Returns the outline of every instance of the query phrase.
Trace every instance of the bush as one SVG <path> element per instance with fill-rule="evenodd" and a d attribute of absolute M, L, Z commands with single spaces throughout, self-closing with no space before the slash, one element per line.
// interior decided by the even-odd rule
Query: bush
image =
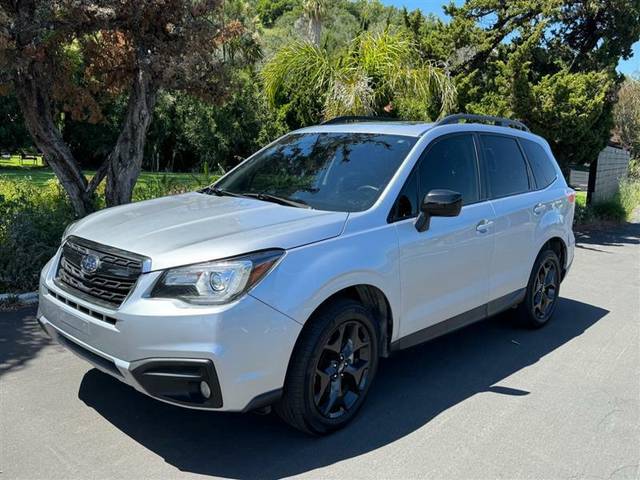
<path fill-rule="evenodd" d="M 28 180 L 9 180 L 0 178 L 0 292 L 10 292 L 31 291 L 37 287 L 39 272 L 44 265 L 55 253 L 60 243 L 60 239 L 67 225 L 73 221 L 73 211 L 58 183 L 52 180 L 41 186 L 37 186 Z"/>
<path fill-rule="evenodd" d="M 635 181 L 640 181 L 640 158 L 632 158 L 630 161 L 628 171 L 628 176 L 630 180 Z"/>
<path fill-rule="evenodd" d="M 576 207 L 574 219 L 574 223 L 578 225 L 587 225 L 607 222 L 620 223 L 630 219 L 635 209 L 640 207 L 640 181 L 631 179 L 627 179 L 620 184 L 619 192 L 610 200 L 589 205 L 582 201 L 576 201 Z"/>
<path fill-rule="evenodd" d="M 625 212 L 626 218 L 630 218 L 634 210 L 640 206 L 640 179 L 633 180 L 629 179 L 621 183 L 619 193 L 619 198 L 621 205 Z"/>
<path fill-rule="evenodd" d="M 616 222 L 617 223 L 622 222 L 627 218 L 626 212 L 619 200 L 616 196 L 614 199 L 594 204 L 591 208 L 595 217 L 602 221 Z"/>

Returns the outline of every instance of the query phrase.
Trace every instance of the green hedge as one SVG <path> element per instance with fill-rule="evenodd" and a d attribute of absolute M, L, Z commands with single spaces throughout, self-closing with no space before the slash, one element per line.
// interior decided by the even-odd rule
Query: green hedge
<path fill-rule="evenodd" d="M 10 181 L 0 178 L 0 292 L 30 291 L 36 288 L 40 269 L 54 255 L 66 226 L 73 221 L 73 212 L 65 196 L 57 182 L 50 182 L 40 187 L 26 181 Z"/>

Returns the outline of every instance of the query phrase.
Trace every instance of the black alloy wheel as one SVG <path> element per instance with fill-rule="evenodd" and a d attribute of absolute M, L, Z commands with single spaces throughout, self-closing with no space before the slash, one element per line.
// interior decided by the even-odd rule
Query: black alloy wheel
<path fill-rule="evenodd" d="M 537 318 L 543 320 L 547 318 L 549 312 L 553 309 L 556 300 L 559 283 L 559 277 L 556 264 L 552 259 L 547 258 L 545 262 L 541 264 L 535 279 L 533 291 L 532 314 Z"/>
<path fill-rule="evenodd" d="M 346 414 L 357 403 L 369 380 L 369 370 L 371 351 L 371 339 L 366 327 L 360 321 L 348 321 L 336 327 L 329 337 L 318 360 L 315 372 L 315 378 L 312 384 L 314 403 L 319 413 L 327 418 L 334 419 Z"/>
<path fill-rule="evenodd" d="M 535 328 L 541 327 L 547 323 L 552 316 L 557 306 L 560 291 L 561 275 L 561 271 L 560 262 L 557 255 L 553 250 L 545 249 L 538 256 L 532 270 L 529 281 L 524 301 L 520 304 L 519 308 L 522 318 L 528 326 Z"/>
<path fill-rule="evenodd" d="M 339 298 L 322 307 L 307 322 L 294 349 L 285 381 L 283 395 L 275 410 L 287 423 L 304 432 L 316 435 L 328 434 L 343 427 L 353 419 L 363 404 L 376 373 L 378 362 L 378 345 L 379 337 L 376 319 L 369 310 L 357 301 L 346 298 Z"/>

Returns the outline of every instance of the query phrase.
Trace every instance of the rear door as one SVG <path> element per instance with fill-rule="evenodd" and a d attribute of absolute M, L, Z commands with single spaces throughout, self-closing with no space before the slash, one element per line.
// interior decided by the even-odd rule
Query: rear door
<path fill-rule="evenodd" d="M 520 290 L 526 287 L 531 269 L 531 253 L 534 248 L 535 232 L 545 207 L 537 201 L 538 194 L 534 190 L 534 180 L 518 140 L 512 136 L 496 134 L 480 134 L 480 149 L 487 190 L 495 214 L 494 225 L 495 248 L 491 263 L 491 276 L 489 284 L 489 301 L 495 301 L 496 308 L 500 308 L 502 300 L 509 302 Z"/>
<path fill-rule="evenodd" d="M 480 181 L 476 139 L 472 133 L 446 135 L 433 141 L 426 149 L 399 196 L 394 214 L 399 241 L 402 308 L 401 336 L 406 336 L 432 326 L 438 323 L 482 306 L 488 301 L 489 285 L 489 265 L 493 247 L 492 225 L 493 211 L 485 197 Z M 463 205 L 460 215 L 456 217 L 432 217 L 429 229 L 419 233 L 414 226 L 419 201 L 432 189 L 448 189 L 462 193 Z"/>

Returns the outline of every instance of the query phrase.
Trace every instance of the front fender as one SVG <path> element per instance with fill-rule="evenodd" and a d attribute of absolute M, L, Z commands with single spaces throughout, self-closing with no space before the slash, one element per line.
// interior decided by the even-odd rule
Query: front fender
<path fill-rule="evenodd" d="M 312 314 L 325 300 L 341 290 L 353 286 L 362 284 L 375 286 L 383 292 L 389 303 L 394 320 L 393 335 L 397 334 L 398 328 L 397 320 L 400 302 L 397 234 L 390 225 L 379 229 L 339 237 L 326 241 L 289 250 L 280 264 L 256 287 L 251 291 L 251 295 L 264 302 L 302 324 L 306 322 Z"/>

